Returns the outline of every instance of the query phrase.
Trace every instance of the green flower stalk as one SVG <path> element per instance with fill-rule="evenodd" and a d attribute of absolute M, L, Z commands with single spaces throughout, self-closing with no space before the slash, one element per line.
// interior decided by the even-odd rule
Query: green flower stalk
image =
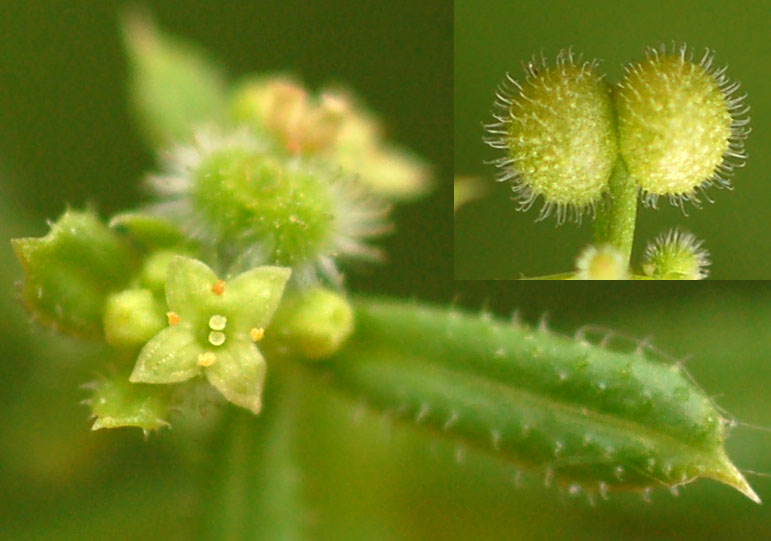
<path fill-rule="evenodd" d="M 220 280 L 212 270 L 200 261 L 179 256 L 171 263 L 166 284 L 166 301 L 169 308 L 168 316 L 169 326 L 161 331 L 144 346 L 129 380 L 134 383 L 178 383 L 202 375 L 230 402 L 259 414 L 261 407 L 261 396 L 266 370 L 265 361 L 254 343 L 262 339 L 265 329 L 278 305 L 290 273 L 289 269 L 276 267 L 260 267 L 241 274 L 228 281 Z"/>

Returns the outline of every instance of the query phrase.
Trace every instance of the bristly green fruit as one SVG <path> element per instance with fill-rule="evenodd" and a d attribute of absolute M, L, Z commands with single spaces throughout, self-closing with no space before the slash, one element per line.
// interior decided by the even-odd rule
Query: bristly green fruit
<path fill-rule="evenodd" d="M 740 84 L 731 82 L 725 74 L 726 68 L 712 69 L 713 55 L 708 49 L 700 61 L 694 62 L 685 45 L 668 52 L 663 46 L 658 49 L 649 49 L 645 60 L 627 67 L 625 76 L 614 95 L 617 110 L 620 152 L 631 175 L 643 190 L 645 203 L 654 206 L 659 196 L 668 196 L 673 203 L 682 206 L 684 201 L 691 201 L 698 206 L 700 192 L 710 185 L 729 186 L 728 177 L 734 168 L 742 165 L 746 157 L 743 142 L 749 132 L 744 96 L 734 97 Z"/>
<path fill-rule="evenodd" d="M 674 229 L 661 235 L 646 248 L 643 270 L 646 275 L 656 279 L 669 280 L 696 280 L 705 279 L 708 275 L 708 268 L 710 264 L 708 251 L 702 247 L 702 242 L 689 233 Z"/>
<path fill-rule="evenodd" d="M 543 219 L 554 210 L 560 223 L 570 216 L 579 219 L 583 211 L 594 206 L 606 190 L 612 170 L 617 158 L 617 146 L 610 89 L 596 69 L 598 63 L 575 60 L 572 51 L 561 51 L 554 67 L 548 66 L 545 59 L 533 60 L 525 66 L 527 78 L 522 85 L 508 76 L 497 92 L 495 122 L 486 127 L 491 136 L 487 141 L 491 146 L 505 151 L 506 155 L 494 162 L 500 168 L 499 181 L 513 180 L 522 211 L 528 209 L 539 196 L 545 201 L 538 219 Z"/>
<path fill-rule="evenodd" d="M 100 222 L 95 213 L 88 211 L 81 212 L 68 210 L 56 222 L 51 224 L 51 229 L 44 237 L 12 239 L 12 245 L 24 269 L 25 277 L 22 295 L 27 308 L 43 323 L 67 333 L 94 338 L 102 337 L 102 322 L 105 300 L 108 294 L 125 286 L 132 274 L 137 262 L 136 255 L 128 243 L 115 232 Z"/>
<path fill-rule="evenodd" d="M 726 423 L 712 402 L 683 372 L 679 366 L 654 361 L 643 352 L 623 353 L 587 342 L 580 335 L 572 339 L 551 332 L 459 312 L 364 299 L 356 304 L 357 328 L 349 344 L 326 365 L 339 384 L 376 407 L 451 438 L 489 450 L 516 465 L 539 473 L 567 487 L 569 491 L 604 495 L 611 490 L 647 491 L 657 487 L 678 487 L 700 478 L 712 478 L 733 487 L 758 503 L 758 497 L 725 453 Z"/>
<path fill-rule="evenodd" d="M 306 285 L 315 283 L 320 275 L 337 284 L 341 282 L 337 261 L 349 258 L 377 259 L 380 252 L 366 241 L 389 230 L 385 220 L 389 208 L 351 179 L 340 177 L 337 172 L 299 157 L 284 156 L 270 151 L 258 140 L 246 134 L 224 137 L 200 132 L 193 146 L 179 148 L 169 156 L 166 173 L 151 178 L 151 186 L 163 200 L 148 211 L 174 221 L 191 237 L 216 250 L 224 267 L 236 271 L 263 265 L 291 266 L 295 283 Z"/>

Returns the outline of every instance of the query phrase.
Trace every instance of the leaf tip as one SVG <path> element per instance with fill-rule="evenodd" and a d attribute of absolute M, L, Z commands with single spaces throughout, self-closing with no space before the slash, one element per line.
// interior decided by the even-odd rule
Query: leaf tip
<path fill-rule="evenodd" d="M 757 504 L 762 504 L 762 500 L 754 490 L 737 467 L 726 457 L 720 470 L 711 475 L 712 478 L 736 489 Z"/>

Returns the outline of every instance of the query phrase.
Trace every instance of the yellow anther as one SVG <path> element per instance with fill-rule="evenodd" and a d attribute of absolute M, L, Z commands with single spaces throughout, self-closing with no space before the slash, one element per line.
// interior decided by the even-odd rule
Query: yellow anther
<path fill-rule="evenodd" d="M 170 326 L 176 326 L 180 321 L 180 317 L 176 312 L 170 311 L 166 313 L 166 315 Z"/>
<path fill-rule="evenodd" d="M 212 365 L 217 361 L 217 356 L 212 352 L 208 352 L 199 354 L 197 364 L 202 367 L 208 367 Z"/>
<path fill-rule="evenodd" d="M 257 342 L 261 340 L 264 336 L 264 329 L 262 328 L 252 328 L 250 331 L 250 337 L 252 341 Z"/>
<path fill-rule="evenodd" d="M 212 287 L 212 292 L 216 295 L 220 296 L 224 293 L 225 289 L 225 281 L 223 280 L 218 280 Z"/>

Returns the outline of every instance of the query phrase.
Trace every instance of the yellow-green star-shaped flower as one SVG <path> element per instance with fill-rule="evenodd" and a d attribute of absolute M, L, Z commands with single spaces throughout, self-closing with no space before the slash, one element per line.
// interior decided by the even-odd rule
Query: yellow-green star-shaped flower
<path fill-rule="evenodd" d="M 181 382 L 202 374 L 232 403 L 258 413 L 261 408 L 261 396 L 266 371 L 265 360 L 256 346 L 278 305 L 291 271 L 287 268 L 267 266 L 255 268 L 239 275 L 228 281 L 221 280 L 207 265 L 195 259 L 179 256 L 170 263 L 165 289 L 169 326 L 153 337 L 141 351 L 129 381 L 156 384 Z"/>

